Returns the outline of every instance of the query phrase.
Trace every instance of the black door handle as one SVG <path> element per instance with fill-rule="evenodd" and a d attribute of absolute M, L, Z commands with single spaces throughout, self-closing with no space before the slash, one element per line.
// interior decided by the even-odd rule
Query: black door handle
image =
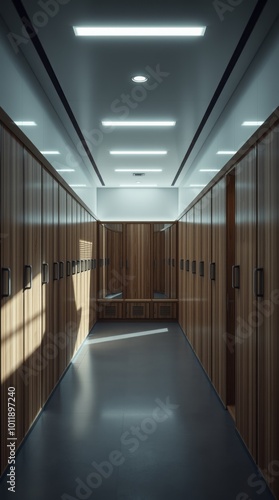
<path fill-rule="evenodd" d="M 236 265 L 232 266 L 232 288 L 237 289 L 241 288 L 240 287 L 240 267 L 239 265 Z"/>
<path fill-rule="evenodd" d="M 2 268 L 2 297 L 7 298 L 5 297 L 10 297 L 12 293 L 11 273 L 11 269 L 9 268 Z"/>
<path fill-rule="evenodd" d="M 216 277 L 216 265 L 215 263 L 211 263 L 210 266 L 210 280 L 215 281 Z"/>
<path fill-rule="evenodd" d="M 262 268 L 255 268 L 254 271 L 254 293 L 256 297 L 263 297 L 264 295 L 264 269 Z"/>
<path fill-rule="evenodd" d="M 49 282 L 49 267 L 48 263 L 43 263 L 42 266 L 42 284 L 48 284 Z"/>
<path fill-rule="evenodd" d="M 24 270 L 24 290 L 31 290 L 32 288 L 32 266 L 30 265 L 25 265 Z"/>

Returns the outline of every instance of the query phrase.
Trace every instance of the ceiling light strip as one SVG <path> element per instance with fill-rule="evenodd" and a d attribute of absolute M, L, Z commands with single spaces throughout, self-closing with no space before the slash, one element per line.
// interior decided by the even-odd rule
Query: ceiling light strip
<path fill-rule="evenodd" d="M 172 127 L 176 125 L 176 121 L 102 121 L 102 125 L 104 126 L 121 127 Z"/>
<path fill-rule="evenodd" d="M 110 151 L 110 154 L 113 155 L 166 155 L 167 153 L 167 151 L 127 151 L 117 151 L 113 150 L 115 151 Z"/>
<path fill-rule="evenodd" d="M 125 172 L 130 173 L 137 172 L 135 173 L 144 172 L 162 172 L 162 169 L 146 169 L 142 168 L 144 169 L 115 169 L 115 172 Z"/>
<path fill-rule="evenodd" d="M 192 27 L 148 27 L 144 26 L 140 27 L 103 27 L 89 26 L 85 27 L 75 26 L 73 28 L 76 36 L 99 37 L 197 37 L 204 36 L 206 30 L 206 26 Z"/>
<path fill-rule="evenodd" d="M 18 126 L 37 126 L 37 124 L 33 121 L 15 121 L 14 123 Z"/>

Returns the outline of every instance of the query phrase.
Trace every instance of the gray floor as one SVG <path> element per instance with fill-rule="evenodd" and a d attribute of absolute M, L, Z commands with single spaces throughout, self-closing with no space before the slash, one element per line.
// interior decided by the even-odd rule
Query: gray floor
<path fill-rule="evenodd" d="M 5 476 L 0 483 L 0 498 L 20 500 L 75 500 L 79 499 L 130 500 L 265 500 L 273 498 L 254 465 L 236 432 L 231 417 L 223 407 L 177 324 L 173 323 L 121 323 L 116 324 L 98 323 L 72 363 L 66 374 L 49 401 L 18 454 L 16 464 L 16 494 L 8 493 Z M 126 334 L 146 331 L 149 335 L 133 337 Z M 115 336 L 124 334 L 125 338 L 116 339 Z"/>

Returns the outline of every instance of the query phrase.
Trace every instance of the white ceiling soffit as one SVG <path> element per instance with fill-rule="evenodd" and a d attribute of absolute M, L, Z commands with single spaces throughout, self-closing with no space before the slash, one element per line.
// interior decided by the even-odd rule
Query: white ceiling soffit
<path fill-rule="evenodd" d="M 0 13 L 13 36 L 10 40 L 16 50 L 22 51 L 68 134 L 83 160 L 77 168 L 89 171 L 97 185 L 111 187 L 134 183 L 132 169 L 146 169 L 139 183 L 161 187 L 180 186 L 197 155 L 261 45 L 279 12 L 279 2 L 275 0 L 238 0 L 181 2 L 177 0 L 171 2 L 153 0 L 133 4 L 129 1 L 107 1 L 96 3 L 89 0 L 55 0 L 49 1 L 13 0 L 7 4 L 1 3 Z M 206 26 L 203 37 L 75 37 L 73 26 L 120 27 L 160 27 Z M 102 121 L 162 121 L 175 122 L 175 126 L 155 127 L 105 127 Z M 166 155 L 112 155 L 110 151 L 166 151 Z M 134 75 L 144 75 L 149 79 L 141 84 L 131 81 Z"/>

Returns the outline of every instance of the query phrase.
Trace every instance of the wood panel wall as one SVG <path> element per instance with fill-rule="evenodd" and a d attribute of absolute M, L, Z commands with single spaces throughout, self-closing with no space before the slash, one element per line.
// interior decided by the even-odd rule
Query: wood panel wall
<path fill-rule="evenodd" d="M 279 319 L 279 268 L 278 264 L 279 224 L 278 188 L 279 184 L 279 135 L 278 114 L 274 113 L 267 125 L 248 141 L 246 151 L 238 154 L 237 160 L 216 177 L 216 181 L 194 201 L 182 216 L 178 224 L 179 238 L 179 320 L 182 328 L 213 384 L 220 398 L 235 420 L 237 430 L 262 472 L 275 497 L 279 499 L 279 433 L 278 429 L 279 413 L 279 339 L 278 335 Z"/>
<path fill-rule="evenodd" d="M 16 434 L 18 447 L 79 347 L 96 321 L 97 273 L 93 264 L 97 257 L 96 240 L 96 222 L 93 216 L 58 179 L 50 167 L 44 164 L 40 156 L 32 146 L 32 152 L 25 145 L 24 138 L 20 141 L 4 125 L 0 125 L 0 186 L 1 282 L 1 461 L 0 468 L 2 473 L 7 465 L 7 452 L 8 424 L 7 419 L 8 387 L 14 387 L 16 392 Z"/>
<path fill-rule="evenodd" d="M 279 266 L 278 262 L 279 234 L 279 208 L 278 199 L 279 171 L 278 167 L 279 157 L 279 125 L 269 132 L 262 142 L 258 144 L 257 153 L 257 254 L 256 270 L 254 276 L 256 290 L 254 290 L 254 304 L 257 314 L 253 319 L 257 321 L 258 337 L 257 355 L 258 373 L 257 400 L 258 430 L 257 443 L 257 457 L 260 468 L 266 476 L 274 495 L 279 499 L 279 476 L 278 472 L 279 458 L 279 432 L 278 428 L 279 416 L 279 337 L 278 333 L 279 317 Z M 259 283 L 263 274 L 263 284 Z"/>

